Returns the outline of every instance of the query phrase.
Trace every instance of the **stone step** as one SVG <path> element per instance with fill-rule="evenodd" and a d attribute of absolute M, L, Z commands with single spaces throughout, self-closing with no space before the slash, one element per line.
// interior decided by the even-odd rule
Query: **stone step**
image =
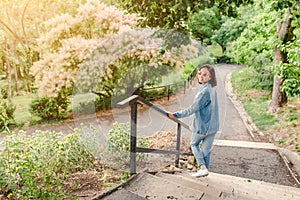
<path fill-rule="evenodd" d="M 171 181 L 167 179 L 146 173 L 141 173 L 134 182 L 131 182 L 123 188 L 128 191 L 136 194 L 147 199 L 164 200 L 168 199 L 185 200 L 214 200 L 219 199 L 217 192 L 215 196 L 209 195 L 205 195 L 205 192 L 200 190 L 196 189 Z"/>
<path fill-rule="evenodd" d="M 119 189 L 121 190 L 118 190 L 109 195 L 102 198 L 100 199 L 105 200 L 146 200 L 146 198 L 144 198 L 136 194 L 130 192 L 124 189 Z"/>
<path fill-rule="evenodd" d="M 225 191 L 223 191 L 214 187 L 214 186 L 209 185 L 206 183 L 191 179 L 188 179 L 190 178 L 184 176 L 171 174 L 169 173 L 164 173 L 160 172 L 155 175 L 157 176 L 166 179 L 166 180 L 174 182 L 186 186 L 184 187 L 189 187 L 193 189 L 199 190 L 204 192 L 205 194 L 204 193 L 205 198 L 210 199 L 208 198 L 215 199 L 218 197 L 218 199 L 225 199 L 226 196 L 230 196 L 230 194 L 225 194 Z"/>
<path fill-rule="evenodd" d="M 224 191 L 224 196 L 228 199 L 243 199 L 264 200 L 268 200 L 272 199 L 281 200 L 300 200 L 300 190 L 299 188 L 281 185 L 260 181 L 244 178 L 237 177 L 228 175 L 224 175 L 210 172 L 209 176 L 205 177 L 197 178 L 192 177 L 186 172 L 176 172 L 176 176 L 180 177 L 184 177 L 189 180 L 198 182 L 200 184 L 208 185 L 208 187 L 212 186 L 220 190 Z"/>

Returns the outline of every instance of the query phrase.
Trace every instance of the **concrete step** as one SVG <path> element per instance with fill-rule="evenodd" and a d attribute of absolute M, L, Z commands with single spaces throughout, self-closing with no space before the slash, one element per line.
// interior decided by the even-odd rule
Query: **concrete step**
<path fill-rule="evenodd" d="M 127 183 L 122 188 L 101 199 L 108 200 L 113 200 L 117 199 L 122 200 L 141 200 L 145 199 L 152 200 L 152 199 L 159 200 L 175 199 L 178 200 L 271 200 L 300 200 L 300 189 L 295 187 L 280 185 L 244 178 L 214 173 L 210 172 L 209 176 L 198 178 L 192 177 L 189 172 L 184 171 L 182 172 L 175 172 L 174 174 L 170 174 L 160 172 L 155 175 L 147 173 L 141 173 L 136 175 L 133 181 Z"/>
<path fill-rule="evenodd" d="M 193 181 L 203 185 L 207 184 L 207 187 L 211 187 L 217 188 L 223 192 L 226 199 L 237 199 L 268 200 L 272 199 L 281 200 L 300 200 L 300 190 L 299 188 L 281 185 L 274 184 L 250 179 L 237 177 L 233 176 L 219 174 L 210 172 L 209 176 L 205 177 L 197 178 L 191 177 L 189 173 L 185 172 L 176 172 L 175 176 L 181 177 L 185 177 L 186 180 Z"/>
<path fill-rule="evenodd" d="M 166 179 L 166 180 L 174 182 L 196 190 L 203 191 L 204 193 L 204 195 L 201 200 L 204 199 L 227 199 L 224 197 L 229 196 L 231 195 L 229 194 L 225 194 L 225 192 L 212 186 L 210 186 L 207 184 L 203 182 L 200 182 L 196 180 L 190 179 L 189 178 L 184 176 L 171 174 L 169 173 L 164 173 L 160 172 L 155 175 L 157 176 Z"/>
<path fill-rule="evenodd" d="M 205 195 L 205 191 L 200 191 L 202 190 L 192 188 L 169 180 L 168 179 L 153 175 L 146 173 L 141 173 L 134 182 L 131 182 L 123 188 L 128 191 L 136 194 L 147 199 L 164 200 L 168 199 L 185 200 L 214 200 L 219 199 L 219 194 L 214 195 L 208 194 L 210 195 Z"/>
<path fill-rule="evenodd" d="M 206 197 L 208 199 L 227 199 L 231 196 L 231 192 L 227 192 L 221 188 L 217 188 L 212 185 L 209 185 L 208 183 L 201 181 L 200 181 L 195 178 L 190 177 L 186 176 L 183 176 L 178 173 L 176 175 L 168 173 L 160 173 L 162 172 L 156 174 L 156 176 L 158 176 L 173 182 L 178 183 L 187 187 L 193 188 L 193 189 L 197 190 L 204 191 L 204 197 Z"/>
<path fill-rule="evenodd" d="M 120 189 L 105 197 L 101 198 L 103 200 L 146 200 L 146 198 L 144 198 L 136 194 L 130 192 L 124 189 Z"/>

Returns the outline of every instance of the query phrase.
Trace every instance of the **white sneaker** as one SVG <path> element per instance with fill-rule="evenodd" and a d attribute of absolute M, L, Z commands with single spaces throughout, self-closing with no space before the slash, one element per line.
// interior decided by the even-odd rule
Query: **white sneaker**
<path fill-rule="evenodd" d="M 201 169 L 197 170 L 197 172 L 192 174 L 191 176 L 196 177 L 203 177 L 208 175 L 209 173 L 207 169 L 208 168 L 199 168 Z"/>

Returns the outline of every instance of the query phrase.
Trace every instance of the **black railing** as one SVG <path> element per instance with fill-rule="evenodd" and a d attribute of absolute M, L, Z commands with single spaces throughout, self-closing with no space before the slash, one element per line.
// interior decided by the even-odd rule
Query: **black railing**
<path fill-rule="evenodd" d="M 186 90 L 189 86 L 189 85 L 193 84 L 193 81 L 196 74 L 197 68 L 196 68 L 191 72 L 189 73 L 187 77 L 183 80 L 170 84 L 161 86 L 151 87 L 142 86 L 133 93 L 142 97 L 148 101 L 152 100 L 156 100 L 164 97 L 168 97 L 168 101 L 172 95 L 183 89 L 183 93 L 185 94 Z M 106 96 L 100 92 L 94 91 L 90 91 L 93 93 L 99 96 L 101 100 L 99 100 L 100 104 L 98 109 L 106 109 L 111 108 L 111 97 Z"/>
<path fill-rule="evenodd" d="M 131 175 L 136 174 L 136 153 L 139 152 L 146 153 L 169 154 L 176 154 L 175 165 L 178 166 L 179 160 L 180 155 L 193 155 L 190 153 L 182 152 L 180 151 L 181 135 L 181 127 L 183 127 L 189 130 L 190 130 L 188 125 L 179 120 L 175 118 L 168 118 L 176 123 L 177 123 L 177 135 L 176 150 L 167 150 L 157 149 L 145 148 L 137 147 L 137 104 L 140 103 L 146 105 L 160 113 L 165 117 L 168 117 L 167 112 L 163 110 L 157 106 L 147 101 L 141 97 L 137 95 L 134 95 L 118 103 L 117 105 L 121 108 L 129 105 L 131 108 L 131 114 L 130 127 L 131 125 L 130 134 L 130 171 Z"/>
<path fill-rule="evenodd" d="M 186 80 L 179 81 L 174 83 L 161 86 L 151 87 L 143 87 L 139 88 L 139 91 L 135 94 L 137 94 L 141 96 L 148 101 L 158 99 L 165 97 L 167 97 L 169 101 L 170 97 L 171 96 L 183 88 L 183 92 L 185 95 L 186 89 L 189 85 L 190 84 L 194 83 L 192 81 L 196 74 L 197 68 L 196 68 L 191 72 L 190 72 L 188 76 L 184 79 Z M 156 93 L 155 95 L 147 94 L 150 93 L 152 92 Z M 163 92 L 158 92 L 161 90 Z"/>

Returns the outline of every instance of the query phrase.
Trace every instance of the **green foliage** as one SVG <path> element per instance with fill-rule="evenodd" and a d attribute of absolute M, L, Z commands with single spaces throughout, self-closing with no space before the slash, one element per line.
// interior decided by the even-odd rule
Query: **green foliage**
<path fill-rule="evenodd" d="M 115 122 L 113 125 L 112 129 L 108 133 L 106 146 L 102 156 L 101 161 L 107 162 L 119 167 L 121 168 L 124 164 L 129 164 L 130 158 L 130 127 L 129 123 L 121 123 Z M 147 147 L 149 141 L 145 138 L 138 138 L 137 136 L 137 146 L 140 147 Z M 137 159 L 141 161 L 145 159 L 146 158 L 146 154 L 137 153 Z"/>
<path fill-rule="evenodd" d="M 252 17 L 249 19 L 244 19 L 247 20 L 247 26 L 241 34 L 241 35 L 237 40 L 232 43 L 232 47 L 231 52 L 236 62 L 239 63 L 245 64 L 252 68 L 255 72 L 256 80 L 260 83 L 259 87 L 270 90 L 272 89 L 273 77 L 272 67 L 274 62 L 274 51 L 275 45 L 279 44 L 276 34 L 276 26 L 277 14 L 268 3 L 262 5 L 257 5 L 253 8 L 247 7 Z"/>
<path fill-rule="evenodd" d="M 163 39 L 162 50 L 163 54 L 166 50 L 170 50 L 174 47 L 175 48 L 179 48 L 183 45 L 189 45 L 191 42 L 191 40 L 188 35 L 182 33 L 177 30 L 173 29 L 166 29 L 168 30 L 163 29 L 159 29 L 155 32 L 154 37 L 161 38 Z"/>
<path fill-rule="evenodd" d="M 188 14 L 194 10 L 198 8 L 198 2 L 191 0 L 168 1 L 162 0 L 154 0 L 156 1 L 150 0 L 118 0 L 120 6 L 125 9 L 132 13 L 137 13 L 141 16 L 143 20 L 140 20 L 139 23 L 141 27 L 150 27 L 172 29 L 178 29 L 182 30 L 186 27 L 183 22 L 188 19 Z"/>
<path fill-rule="evenodd" d="M 226 52 L 227 44 L 237 39 L 246 27 L 246 23 L 243 21 L 233 18 L 224 17 L 223 16 L 222 21 L 224 21 L 221 26 L 214 34 L 211 39 L 214 42 L 220 45 L 222 49 L 222 53 L 224 54 Z"/>
<path fill-rule="evenodd" d="M 191 31 L 193 37 L 199 40 L 203 43 L 204 42 L 208 44 L 210 44 L 211 43 L 210 38 L 215 34 L 213 33 L 221 27 L 221 17 L 217 8 L 213 7 L 208 9 L 198 11 L 198 12 L 191 15 L 187 23 L 188 27 Z"/>
<path fill-rule="evenodd" d="M 183 23 L 188 20 L 190 14 L 196 13 L 201 10 L 215 6 L 219 9 L 220 13 L 221 14 L 229 16 L 236 17 L 237 13 L 236 8 L 243 4 L 247 4 L 252 2 L 252 0 L 207 0 L 203 1 L 183 0 L 144 0 L 117 0 L 117 1 L 121 7 L 127 10 L 131 13 L 135 13 L 139 14 L 142 18 L 139 23 L 140 26 L 145 27 L 158 27 L 167 29 L 186 30 L 187 26 Z"/>
<path fill-rule="evenodd" d="M 39 97 L 33 100 L 31 104 L 30 105 L 30 109 L 29 111 L 31 114 L 41 118 L 43 120 L 47 120 L 45 121 L 52 120 L 58 120 L 65 119 L 67 116 L 68 107 L 69 103 L 69 98 L 66 93 L 65 95 L 63 92 L 59 93 L 57 97 Z"/>
<path fill-rule="evenodd" d="M 99 96 L 96 95 L 92 93 L 85 93 L 87 94 L 82 94 L 74 95 L 72 99 L 73 101 L 72 105 L 73 109 L 72 108 L 73 113 L 85 114 L 89 114 L 94 113 L 99 110 Z"/>
<path fill-rule="evenodd" d="M 7 82 L 8 81 L 1 80 L 0 85 L 0 94 L 2 98 L 7 99 L 8 97 Z"/>
<path fill-rule="evenodd" d="M 14 116 L 13 115 L 16 108 L 14 105 L 10 104 L 7 103 L 6 100 L 1 97 L 1 94 L 0 97 L 0 132 L 4 131 L 6 132 L 10 132 L 9 128 L 9 124 L 14 120 Z"/>
<path fill-rule="evenodd" d="M 193 73 L 195 69 L 205 64 L 211 64 L 213 63 L 213 59 L 207 54 L 206 55 L 198 56 L 198 57 L 191 60 L 185 65 L 183 70 L 182 73 L 182 79 L 185 80 L 190 76 L 191 76 L 191 73 Z M 192 76 L 195 75 L 194 73 Z"/>
<path fill-rule="evenodd" d="M 255 70 L 257 78 L 261 82 L 260 87 L 268 89 L 272 89 L 272 83 L 273 75 L 276 74 L 282 77 L 283 84 L 281 89 L 289 96 L 299 96 L 299 58 L 298 54 L 299 50 L 299 41 L 300 35 L 299 26 L 300 22 L 299 11 L 300 4 L 297 2 L 288 0 L 282 1 L 276 1 L 269 0 L 262 2 L 257 0 L 252 8 L 247 7 L 247 12 L 245 20 L 247 20 L 247 26 L 238 39 L 233 44 L 233 53 L 237 62 L 247 65 Z M 292 41 L 279 41 L 278 36 L 276 33 L 276 23 L 281 22 L 283 18 L 284 11 L 288 8 L 291 12 L 292 26 L 294 37 L 289 39 Z M 276 46 L 281 47 L 282 52 L 285 53 L 286 59 L 285 63 L 279 63 L 278 66 L 274 66 L 274 50 Z M 287 44 L 281 45 L 282 42 Z"/>
<path fill-rule="evenodd" d="M 189 73 L 191 73 L 198 67 L 196 66 L 191 62 L 188 62 L 185 66 L 182 73 L 182 76 L 186 78 L 187 77 L 191 74 Z"/>
<path fill-rule="evenodd" d="M 55 132 L 43 131 L 36 131 L 33 135 L 28 135 L 24 132 L 20 132 L 6 137 L 4 141 L 4 148 L 0 150 L 0 187 L 10 192 L 15 199 L 28 199 L 32 198 L 37 199 L 58 199 L 62 198 L 67 194 L 63 187 L 63 183 L 68 174 L 76 172 L 93 167 L 95 159 L 85 148 L 79 141 L 78 136 L 76 131 L 66 136 Z"/>
<path fill-rule="evenodd" d="M 297 40 L 282 46 L 283 51 L 287 53 L 287 57 L 288 63 L 280 63 L 278 67 L 277 67 L 281 72 L 283 83 L 281 89 L 290 97 L 296 96 L 300 96 L 300 59 L 299 55 L 300 47 L 300 39 Z"/>

